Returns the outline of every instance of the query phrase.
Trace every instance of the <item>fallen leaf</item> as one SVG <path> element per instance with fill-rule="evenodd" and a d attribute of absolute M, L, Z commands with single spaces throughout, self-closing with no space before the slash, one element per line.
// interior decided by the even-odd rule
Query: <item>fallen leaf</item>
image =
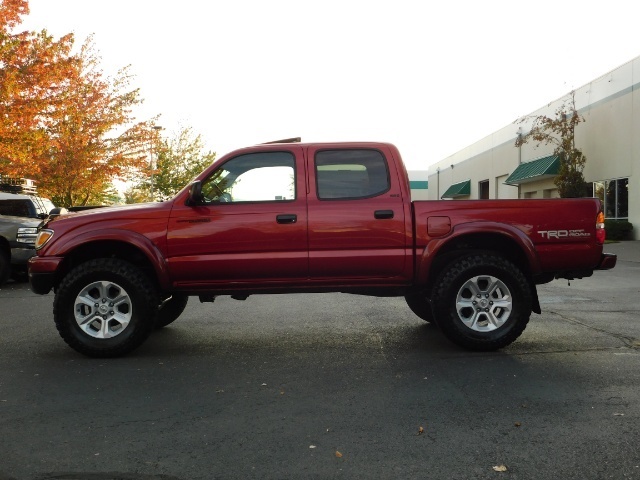
<path fill-rule="evenodd" d="M 342 458 L 343 456 L 341 452 L 337 451 L 336 450 L 335 455 L 338 458 Z"/>
<path fill-rule="evenodd" d="M 268 386 L 266 385 L 268 384 L 264 383 L 260 386 Z"/>
<path fill-rule="evenodd" d="M 310 445 L 309 447 L 310 449 L 314 449 L 317 447 L 314 445 Z"/>
<path fill-rule="evenodd" d="M 515 422 L 515 427 L 519 427 L 521 426 L 521 422 Z"/>
<path fill-rule="evenodd" d="M 505 472 L 508 470 L 506 466 L 504 465 L 500 465 L 498 466 L 494 466 L 493 469 L 494 471 L 499 472 Z"/>
<path fill-rule="evenodd" d="M 420 426 L 418 431 L 418 435 L 422 435 L 424 432 L 424 428 L 421 426 Z"/>

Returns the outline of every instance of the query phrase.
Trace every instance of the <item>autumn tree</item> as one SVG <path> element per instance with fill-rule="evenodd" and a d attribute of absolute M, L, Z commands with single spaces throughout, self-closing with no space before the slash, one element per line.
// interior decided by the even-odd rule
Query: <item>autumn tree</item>
<path fill-rule="evenodd" d="M 0 117 L 0 172 L 17 176 L 26 176 L 37 179 L 40 193 L 50 197 L 60 206 L 85 205 L 89 203 L 102 203 L 110 194 L 113 179 L 128 179 L 148 162 L 148 146 L 153 138 L 153 120 L 146 122 L 136 122 L 132 110 L 141 103 L 139 90 L 131 87 L 132 77 L 127 66 L 111 77 L 107 77 L 100 68 L 100 60 L 90 37 L 77 52 L 73 51 L 74 39 L 71 34 L 56 40 L 44 31 L 37 33 L 29 32 L 11 33 L 19 23 L 22 15 L 28 12 L 27 0 L 3 1 L 0 10 Z"/>
<path fill-rule="evenodd" d="M 565 198 L 584 197 L 588 190 L 583 174 L 586 158 L 580 149 L 576 148 L 575 137 L 575 130 L 577 125 L 585 120 L 577 111 L 575 105 L 575 92 L 571 91 L 570 99 L 564 102 L 556 109 L 554 118 L 543 115 L 532 117 L 528 116 L 517 121 L 518 124 L 532 121 L 532 126 L 530 131 L 524 135 L 519 135 L 514 146 L 519 147 L 528 142 L 535 142 L 536 146 L 543 144 L 554 146 L 554 155 L 558 155 L 560 162 L 559 172 L 553 182 L 557 186 L 560 197 Z"/>
<path fill-rule="evenodd" d="M 59 94 L 58 106 L 44 122 L 48 135 L 48 149 L 37 159 L 42 168 L 38 179 L 41 190 L 49 195 L 56 204 L 64 206 L 103 202 L 114 179 L 128 179 L 148 163 L 148 146 L 153 138 L 152 122 L 134 122 L 133 108 L 141 103 L 139 90 L 130 88 L 131 76 L 126 68 L 119 71 L 114 78 L 105 77 L 99 66 L 99 60 L 94 49 L 92 40 L 88 38 L 78 54 L 78 67 L 68 79 L 68 88 Z"/>
<path fill-rule="evenodd" d="M 143 175 L 143 180 L 137 183 L 130 191 L 125 194 L 125 201 L 133 203 L 139 199 L 152 200 L 166 200 L 172 197 L 214 161 L 216 156 L 215 152 L 207 151 L 201 135 L 196 135 L 190 127 L 184 127 L 171 138 L 165 139 L 159 137 L 153 149 L 154 162 L 153 174 Z"/>
<path fill-rule="evenodd" d="M 20 23 L 23 16 L 29 13 L 28 0 L 3 0 L 0 6 L 0 173 L 21 175 L 26 170 L 32 177 L 39 172 L 39 165 L 34 162 L 34 157 L 41 154 L 46 148 L 47 133 L 42 122 L 57 106 L 59 93 L 68 87 L 68 78 L 77 66 L 77 60 L 70 54 L 73 44 L 73 35 L 67 35 L 57 40 L 44 31 L 38 33 L 30 32 L 12 32 Z"/>

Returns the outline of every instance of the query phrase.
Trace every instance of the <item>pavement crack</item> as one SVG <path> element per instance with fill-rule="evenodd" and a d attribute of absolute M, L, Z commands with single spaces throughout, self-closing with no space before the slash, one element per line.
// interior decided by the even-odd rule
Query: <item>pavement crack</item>
<path fill-rule="evenodd" d="M 603 328 L 596 327 L 583 322 L 575 318 L 561 313 L 557 311 L 550 310 L 550 312 L 558 316 L 562 319 L 570 323 L 584 327 L 594 331 L 596 331 L 621 340 L 627 347 L 635 349 L 640 349 L 640 339 L 634 337 L 621 334 L 607 330 Z"/>
<path fill-rule="evenodd" d="M 385 351 L 382 337 L 380 333 L 376 332 L 376 337 L 378 340 L 380 352 L 385 361 L 389 367 L 390 368 L 392 368 L 391 362 L 390 362 L 388 357 Z"/>

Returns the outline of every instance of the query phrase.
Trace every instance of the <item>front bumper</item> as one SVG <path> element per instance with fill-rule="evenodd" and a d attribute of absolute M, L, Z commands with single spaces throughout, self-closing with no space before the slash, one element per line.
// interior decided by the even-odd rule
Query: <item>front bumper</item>
<path fill-rule="evenodd" d="M 602 253 L 600 261 L 595 270 L 608 270 L 614 268 L 616 264 L 617 260 L 617 255 L 608 253 Z"/>
<path fill-rule="evenodd" d="M 30 286 L 32 291 L 37 294 L 45 295 L 51 291 L 55 284 L 55 276 L 57 268 L 62 261 L 62 257 L 42 257 L 34 256 L 29 259 L 28 265 Z"/>

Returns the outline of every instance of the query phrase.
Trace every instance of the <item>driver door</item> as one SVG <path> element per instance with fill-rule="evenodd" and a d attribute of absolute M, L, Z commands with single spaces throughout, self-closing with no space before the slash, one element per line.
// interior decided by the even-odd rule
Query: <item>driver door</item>
<path fill-rule="evenodd" d="M 203 201 L 197 205 L 175 204 L 171 214 L 167 234 L 170 272 L 176 286 L 189 287 L 218 286 L 222 289 L 234 289 L 258 285 L 263 286 L 299 283 L 308 278 L 308 251 L 306 193 L 302 154 L 300 147 L 243 154 L 229 159 L 217 167 L 202 182 Z"/>

